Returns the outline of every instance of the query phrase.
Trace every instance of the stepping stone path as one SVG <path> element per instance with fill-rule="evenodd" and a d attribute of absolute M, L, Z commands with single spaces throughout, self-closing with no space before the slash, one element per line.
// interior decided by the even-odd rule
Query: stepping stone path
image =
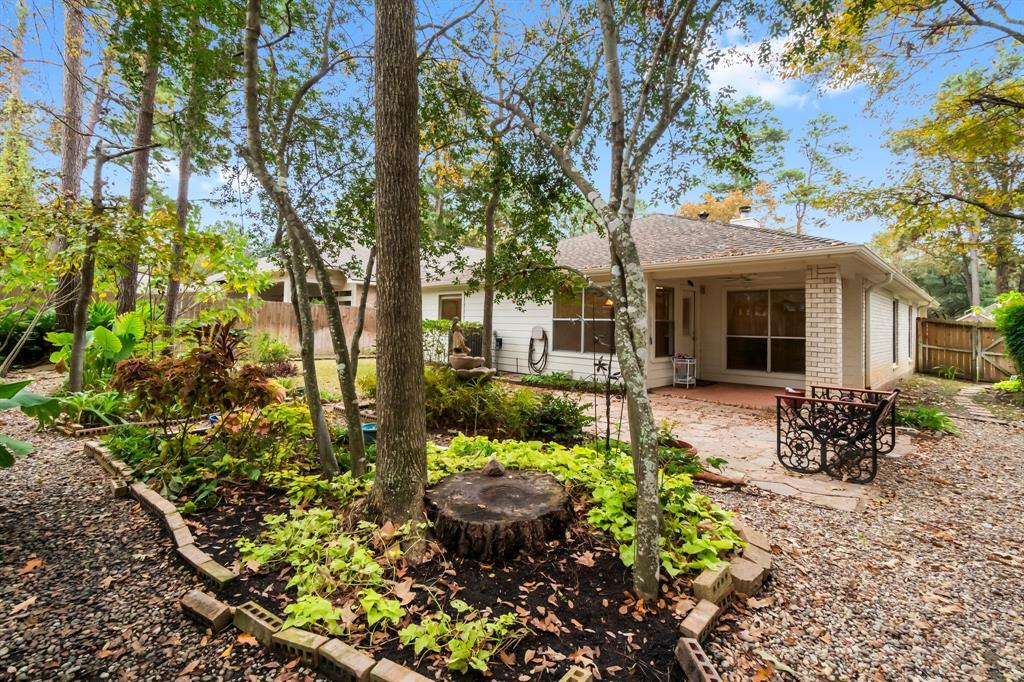
<path fill-rule="evenodd" d="M 0 432 L 33 442 L 37 450 L 0 473 L 0 680 L 216 680 L 320 680 L 300 665 L 290 666 L 260 648 L 239 642 L 233 629 L 218 635 L 203 630 L 183 615 L 179 602 L 190 590 L 204 587 L 176 558 L 170 539 L 137 502 L 126 498 L 114 499 L 99 465 L 82 453 L 82 441 L 49 432 L 35 433 L 34 422 L 14 411 L 0 414 Z M 40 380 L 32 388 L 39 393 L 54 387 Z"/>
<path fill-rule="evenodd" d="M 953 399 L 954 403 L 965 411 L 967 415 L 960 415 L 979 421 L 1003 424 L 1009 423 L 1004 420 L 999 419 L 987 408 L 977 403 L 975 398 L 988 390 L 986 386 L 978 385 L 972 385 L 961 388 Z"/>

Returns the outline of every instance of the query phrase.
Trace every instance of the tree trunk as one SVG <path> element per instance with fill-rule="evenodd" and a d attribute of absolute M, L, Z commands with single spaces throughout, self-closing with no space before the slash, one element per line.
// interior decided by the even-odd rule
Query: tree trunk
<path fill-rule="evenodd" d="M 359 477 L 366 473 L 367 467 L 361 420 L 358 405 L 358 397 L 355 386 L 355 370 L 351 361 L 350 350 L 347 344 L 339 303 L 331 282 L 329 272 L 321 256 L 321 250 L 311 237 L 288 199 L 286 211 L 291 218 L 285 220 L 300 242 L 307 257 L 312 263 L 321 291 L 336 360 L 336 367 L 344 405 L 350 452 L 352 473 Z M 305 285 L 304 276 L 299 286 Z"/>
<path fill-rule="evenodd" d="M 60 179 L 60 202 L 69 209 L 79 200 L 81 192 L 81 176 L 84 165 L 84 148 L 80 140 L 83 113 L 84 85 L 83 51 L 84 17 L 82 6 L 77 0 L 64 0 L 64 62 L 62 94 L 63 98 Z M 77 280 L 77 274 L 72 268 L 59 277 L 56 295 L 56 330 L 65 331 L 72 328 Z M 66 237 L 62 235 L 55 239 L 53 250 L 56 256 L 67 247 Z"/>
<path fill-rule="evenodd" d="M 182 267 L 185 234 L 187 226 L 189 207 L 189 187 L 191 172 L 191 142 L 184 141 L 180 150 L 178 167 L 179 181 L 175 208 L 176 212 L 177 230 L 172 246 L 172 254 L 170 270 L 165 297 L 164 324 L 163 334 L 168 337 L 172 335 L 173 327 L 177 318 L 177 311 L 180 288 L 180 271 Z"/>
<path fill-rule="evenodd" d="M 292 301 L 299 328 L 300 347 L 303 372 L 305 400 L 309 410 L 314 429 L 315 441 L 323 475 L 330 478 L 339 475 L 339 467 L 324 414 L 320 396 L 314 356 L 314 338 L 311 309 L 305 279 L 306 268 L 298 241 L 293 235 L 289 233 L 287 250 L 288 270 L 293 292 Z"/>
<path fill-rule="evenodd" d="M 148 185 L 148 173 L 154 121 L 156 88 L 159 74 L 159 63 L 155 50 L 151 47 L 147 61 L 133 143 L 133 147 L 139 150 L 133 155 L 128 200 L 129 210 L 137 217 L 141 217 L 144 210 Z M 122 264 L 123 271 L 117 278 L 118 299 L 117 310 L 119 314 L 135 310 L 137 301 L 138 269 L 138 253 L 131 253 Z"/>
<path fill-rule="evenodd" d="M 496 221 L 496 216 L 500 198 L 500 175 L 496 174 L 492 181 L 491 192 L 485 210 L 485 242 L 484 273 L 482 335 L 482 346 L 485 367 L 494 367 L 493 348 L 493 314 L 495 293 L 494 260 Z"/>
<path fill-rule="evenodd" d="M 107 160 L 102 143 L 97 143 L 95 150 L 95 156 L 91 205 L 93 218 L 87 228 L 85 251 L 79 277 L 78 295 L 75 303 L 73 321 L 73 338 L 69 364 L 68 391 L 73 392 L 83 391 L 84 386 L 84 356 L 88 317 L 88 308 L 92 297 L 95 275 L 96 247 L 99 237 L 98 220 L 103 211 L 103 166 Z"/>
<path fill-rule="evenodd" d="M 630 234 L 632 208 L 631 193 L 623 203 L 619 219 L 607 225 L 612 263 L 611 293 L 615 306 L 615 334 L 616 352 L 625 392 L 637 492 L 634 588 L 639 597 L 649 600 L 656 598 L 660 579 L 660 541 L 661 509 L 658 471 L 660 464 L 655 420 L 647 392 L 646 365 L 648 348 L 646 279 L 641 268 L 637 250 Z"/>
<path fill-rule="evenodd" d="M 368 258 L 357 310 L 357 319 L 350 343 L 350 359 L 353 377 L 357 376 L 361 338 L 365 325 L 365 318 L 368 301 L 369 288 L 372 282 L 376 258 L 376 243 L 370 247 Z"/>
<path fill-rule="evenodd" d="M 272 177 L 264 160 L 258 98 L 259 71 L 257 49 L 262 22 L 261 15 L 261 0 L 248 0 L 247 4 L 244 55 L 244 84 L 246 121 L 248 126 L 246 148 L 241 151 L 248 167 L 275 204 L 279 217 L 287 227 L 289 236 L 296 241 L 313 267 L 320 285 L 325 306 L 345 409 L 353 474 L 359 476 L 365 473 L 366 461 L 354 374 L 345 337 L 339 305 L 326 267 L 320 254 L 321 249 L 312 238 L 292 203 L 287 184 L 287 167 L 281 147 L 276 161 L 278 173 L 284 174 L 283 182 Z M 295 284 L 305 288 L 306 281 L 304 271 Z"/>
<path fill-rule="evenodd" d="M 420 242 L 418 157 L 419 143 L 415 4 L 413 0 L 378 0 L 375 4 L 375 121 L 376 207 L 375 218 L 378 249 L 378 347 L 377 374 L 378 450 L 376 472 L 371 502 L 386 520 L 399 524 L 422 519 L 426 471 L 426 441 L 421 320 L 422 311 L 419 258 Z"/>

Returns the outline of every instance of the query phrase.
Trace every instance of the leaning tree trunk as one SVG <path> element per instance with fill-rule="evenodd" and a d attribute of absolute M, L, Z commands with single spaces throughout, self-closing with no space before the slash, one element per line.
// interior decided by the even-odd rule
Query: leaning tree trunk
<path fill-rule="evenodd" d="M 84 387 L 84 357 L 89 305 L 92 297 L 95 275 L 96 249 L 99 238 L 99 229 L 98 222 L 103 210 L 103 167 L 107 159 L 102 141 L 95 146 L 95 159 L 91 205 L 92 209 L 92 219 L 87 227 L 87 234 L 82 266 L 80 272 L 78 294 L 73 317 L 73 337 L 69 365 L 68 390 L 72 392 L 82 391 Z"/>
<path fill-rule="evenodd" d="M 315 364 L 313 324 L 308 291 L 305 285 L 305 275 L 306 269 L 299 244 L 293 235 L 289 234 L 287 247 L 288 271 L 293 293 L 292 300 L 299 327 L 300 348 L 303 372 L 305 400 L 314 426 L 314 435 L 322 473 L 327 477 L 333 477 L 339 475 L 339 467 L 334 451 L 320 396 Z"/>
<path fill-rule="evenodd" d="M 80 198 L 81 177 L 85 150 L 80 140 L 83 110 L 84 88 L 83 48 L 84 20 L 83 6 L 75 0 L 64 0 L 64 48 L 63 99 L 60 177 L 60 201 L 69 210 Z M 59 276 L 56 297 L 56 329 L 61 330 L 71 330 L 74 310 L 77 274 L 72 268 Z M 56 258 L 63 258 L 59 254 L 67 248 L 66 236 L 61 235 L 54 240 L 53 249 Z"/>
<path fill-rule="evenodd" d="M 365 326 L 366 308 L 367 310 L 369 289 L 373 276 L 376 258 L 376 243 L 370 247 L 357 310 L 357 318 L 350 342 L 350 360 L 353 378 L 357 375 L 361 338 Z"/>
<path fill-rule="evenodd" d="M 320 249 L 306 230 L 287 197 L 282 197 L 286 205 L 286 222 L 289 226 L 290 234 L 294 232 L 308 258 L 311 262 L 319 284 L 324 303 L 332 345 L 336 360 L 336 365 L 349 434 L 349 444 L 352 474 L 359 476 L 366 474 L 367 467 L 361 420 L 355 383 L 355 373 L 346 339 L 339 302 L 330 279 L 330 274 L 320 254 Z M 305 285 L 304 274 L 300 284 Z"/>
<path fill-rule="evenodd" d="M 495 293 L 494 257 L 497 208 L 500 200 L 500 176 L 496 173 L 492 180 L 491 192 L 485 210 L 485 241 L 484 272 L 482 335 L 484 365 L 488 367 L 494 367 L 493 348 L 493 316 Z"/>
<path fill-rule="evenodd" d="M 375 480 L 371 500 L 384 519 L 399 524 L 422 518 L 426 471 L 425 426 L 419 254 L 420 245 L 418 160 L 419 142 L 415 4 L 413 0 L 379 1 L 375 3 L 375 119 L 376 207 L 375 218 L 378 249 L 378 350 L 377 375 L 378 450 Z"/>
<path fill-rule="evenodd" d="M 148 185 L 148 173 L 154 122 L 156 89 L 159 71 L 159 63 L 152 48 L 148 56 L 135 131 L 133 145 L 139 151 L 134 154 L 132 160 L 128 202 L 129 209 L 134 216 L 141 217 L 144 209 Z M 122 264 L 123 271 L 117 278 L 118 299 L 117 304 L 118 314 L 136 309 L 137 296 L 139 257 L 138 253 L 132 253 L 127 256 Z"/>
<path fill-rule="evenodd" d="M 247 0 L 244 52 L 244 98 L 247 127 L 247 146 L 240 151 L 250 170 L 273 201 L 290 237 L 296 240 L 316 273 L 325 305 L 346 415 L 353 475 L 365 474 L 366 460 L 353 371 L 338 302 L 317 244 L 312 238 L 292 202 L 287 183 L 287 169 L 284 146 L 278 146 L 276 164 L 280 178 L 272 177 L 264 158 L 258 96 L 259 75 L 258 52 L 259 37 L 262 23 L 262 0 Z M 300 286 L 306 286 L 305 273 L 301 273 Z M 306 91 L 316 80 L 310 80 Z M 295 107 L 299 100 L 292 100 Z"/>

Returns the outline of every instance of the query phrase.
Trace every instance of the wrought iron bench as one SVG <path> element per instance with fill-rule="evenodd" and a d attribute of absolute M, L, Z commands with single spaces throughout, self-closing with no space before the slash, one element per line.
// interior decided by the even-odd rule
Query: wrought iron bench
<path fill-rule="evenodd" d="M 812 386 L 810 397 L 802 391 L 787 389 L 785 394 L 777 395 L 777 457 L 783 466 L 793 471 L 810 474 L 823 472 L 834 478 L 857 483 L 870 483 L 876 475 L 878 456 L 890 453 L 896 444 L 896 405 L 899 391 L 879 391 L 829 386 Z"/>

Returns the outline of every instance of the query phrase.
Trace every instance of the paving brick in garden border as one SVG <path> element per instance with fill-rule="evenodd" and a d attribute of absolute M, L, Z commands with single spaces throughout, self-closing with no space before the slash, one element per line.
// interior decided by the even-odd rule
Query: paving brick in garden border
<path fill-rule="evenodd" d="M 688 614 L 680 626 L 680 630 L 684 637 L 689 637 L 699 641 L 703 641 L 716 624 L 719 616 L 725 609 L 708 600 L 701 600 Z"/>
<path fill-rule="evenodd" d="M 375 659 L 336 638 L 331 638 L 319 647 L 319 670 L 331 679 L 337 682 L 369 682 L 371 671 L 376 664 Z"/>
<path fill-rule="evenodd" d="M 708 600 L 720 606 L 728 598 L 733 589 L 732 581 L 728 564 L 723 564 L 721 568 L 715 570 L 705 569 L 693 582 L 691 586 L 696 600 Z"/>
<path fill-rule="evenodd" d="M 429 682 L 430 679 L 406 667 L 387 659 L 380 659 L 371 671 L 371 679 L 375 682 Z"/>
<path fill-rule="evenodd" d="M 181 605 L 184 613 L 192 619 L 217 633 L 223 630 L 232 623 L 232 614 L 229 606 L 200 590 L 191 590 L 181 600 Z"/>
<path fill-rule="evenodd" d="M 289 627 L 272 634 L 272 648 L 290 658 L 299 657 L 303 663 L 315 669 L 319 663 L 319 647 L 329 641 L 327 637 L 295 627 Z"/>
<path fill-rule="evenodd" d="M 675 653 L 676 658 L 683 670 L 687 680 L 691 682 L 719 682 L 721 678 L 703 649 L 699 641 L 690 637 L 681 637 L 676 646 Z"/>
<path fill-rule="evenodd" d="M 282 619 L 253 601 L 248 601 L 235 608 L 233 620 L 235 627 L 244 632 L 250 633 L 262 644 L 267 647 L 271 646 L 273 634 L 281 630 L 283 623 Z"/>

